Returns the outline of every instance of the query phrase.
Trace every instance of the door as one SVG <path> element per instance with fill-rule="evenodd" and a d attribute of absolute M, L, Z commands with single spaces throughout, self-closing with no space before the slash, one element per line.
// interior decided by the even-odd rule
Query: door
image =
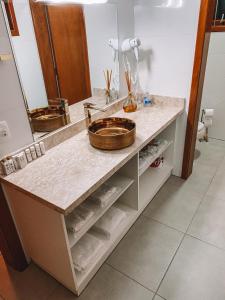
<path fill-rule="evenodd" d="M 88 57 L 87 42 L 83 9 L 81 5 L 45 5 L 38 3 L 30 2 L 33 20 L 36 36 L 44 77 L 48 99 L 53 98 L 60 97 L 68 99 L 70 105 L 85 99 L 91 96 L 91 89 Z"/>

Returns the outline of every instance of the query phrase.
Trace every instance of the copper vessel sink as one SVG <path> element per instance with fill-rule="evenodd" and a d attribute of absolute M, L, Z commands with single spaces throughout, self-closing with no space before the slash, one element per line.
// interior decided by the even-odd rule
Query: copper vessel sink
<path fill-rule="evenodd" d="M 89 138 L 91 145 L 96 148 L 104 150 L 117 150 L 125 148 L 129 146 L 134 143 L 136 135 L 136 124 L 132 120 L 124 118 L 105 118 L 103 119 L 99 119 L 91 123 L 91 124 L 88 128 Z"/>

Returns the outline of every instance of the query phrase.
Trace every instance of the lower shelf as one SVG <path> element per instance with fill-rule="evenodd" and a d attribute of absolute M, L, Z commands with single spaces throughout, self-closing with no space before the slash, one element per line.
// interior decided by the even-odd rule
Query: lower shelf
<path fill-rule="evenodd" d="M 68 233 L 70 248 L 72 248 L 88 230 L 101 218 L 104 214 L 117 200 L 129 187 L 133 184 L 134 180 L 118 174 L 116 174 L 109 179 L 111 180 L 108 180 L 108 185 L 114 186 L 120 188 L 111 196 L 110 197 L 109 202 L 106 206 L 102 208 L 97 206 L 95 207 L 93 206 L 94 215 L 91 218 L 80 231 L 75 234 L 71 233 Z"/>
<path fill-rule="evenodd" d="M 166 161 L 165 161 L 162 168 L 148 168 L 139 178 L 140 189 L 139 204 L 139 208 L 142 209 L 146 207 L 170 176 L 172 172 L 173 167 Z"/>
<path fill-rule="evenodd" d="M 136 218 L 138 213 L 138 212 L 124 205 L 120 204 L 116 204 L 115 206 L 125 211 L 127 215 L 126 219 L 124 219 L 114 234 L 109 240 L 104 239 L 104 245 L 101 249 L 98 256 L 88 268 L 87 270 L 83 272 L 79 272 L 75 271 L 78 283 L 78 287 L 79 291 L 82 291 L 87 284 L 100 267 L 120 241 L 126 233 Z M 97 236 L 100 238 L 100 235 Z"/>
<path fill-rule="evenodd" d="M 163 167 L 155 169 L 154 168 L 150 168 L 143 174 L 139 177 L 140 188 L 139 203 L 139 209 L 135 210 L 121 203 L 116 203 L 113 205 L 125 211 L 127 216 L 120 224 L 115 232 L 109 240 L 105 239 L 102 236 L 95 233 L 96 236 L 102 240 L 104 244 L 97 256 L 84 272 L 79 272 L 75 270 L 76 277 L 78 290 L 79 295 L 87 285 L 88 283 L 121 240 L 142 212 L 165 182 L 170 176 L 172 172 L 172 166 L 165 160 Z"/>

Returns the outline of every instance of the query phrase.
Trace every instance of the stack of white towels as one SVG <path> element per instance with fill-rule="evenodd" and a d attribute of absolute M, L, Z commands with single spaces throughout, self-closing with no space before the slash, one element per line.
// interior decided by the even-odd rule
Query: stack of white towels
<path fill-rule="evenodd" d="M 96 192 L 92 194 L 91 199 L 94 202 L 99 206 L 102 208 L 106 207 L 109 203 L 111 201 L 111 197 L 116 193 L 120 191 L 122 189 L 119 187 L 112 186 L 105 184 L 103 184 Z"/>
<path fill-rule="evenodd" d="M 91 219 L 97 210 L 98 207 L 103 208 L 107 206 L 112 200 L 112 197 L 115 193 L 120 191 L 121 189 L 120 187 L 110 186 L 106 184 L 103 184 L 93 195 L 82 204 L 73 211 L 66 219 L 66 223 L 67 231 L 74 234 L 80 231 L 85 224 Z"/>
<path fill-rule="evenodd" d="M 99 257 L 99 253 L 104 245 L 104 238 L 109 239 L 116 231 L 127 215 L 124 211 L 116 207 L 112 206 L 105 214 L 93 227 L 88 233 L 84 235 L 72 249 L 72 254 L 74 267 L 78 272 L 82 272 L 86 270 L 91 263 L 95 262 L 98 257 Z"/>
<path fill-rule="evenodd" d="M 99 252 L 104 244 L 102 240 L 99 239 L 93 235 L 89 233 L 86 233 L 72 249 L 72 253 L 73 261 L 74 266 L 77 271 L 81 272 L 85 271 L 90 264 L 97 258 Z"/>
<path fill-rule="evenodd" d="M 67 216 L 66 220 L 66 224 L 67 230 L 69 233 L 74 233 L 74 234 L 81 230 L 82 227 L 91 219 L 94 214 L 94 210 L 88 205 L 80 205 L 79 207 L 74 210 L 71 214 Z"/>
<path fill-rule="evenodd" d="M 121 223 L 126 217 L 126 213 L 122 210 L 116 207 L 112 206 L 103 216 L 103 217 L 98 220 L 95 224 L 92 229 L 96 232 L 101 234 L 107 238 L 108 239 L 110 239 L 113 234 Z"/>

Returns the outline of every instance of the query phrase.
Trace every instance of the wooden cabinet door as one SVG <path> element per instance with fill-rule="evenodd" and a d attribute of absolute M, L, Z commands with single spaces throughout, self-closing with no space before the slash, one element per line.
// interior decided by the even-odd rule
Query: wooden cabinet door
<path fill-rule="evenodd" d="M 81 6 L 75 5 L 66 5 L 60 6 L 48 5 L 48 12 L 49 22 L 51 30 L 52 42 L 54 49 L 58 75 L 61 96 L 69 100 L 69 104 L 72 104 L 91 96 L 90 80 L 86 34 L 83 10 Z"/>
<path fill-rule="evenodd" d="M 43 34 L 36 34 L 37 41 L 42 63 L 45 65 L 45 59 L 48 66 L 50 59 L 43 56 L 43 51 L 40 51 L 40 46 L 42 49 L 50 46 L 48 56 L 53 55 L 51 60 L 55 63 L 48 68 L 44 67 L 43 72 L 48 74 L 43 78 L 49 78 L 49 74 L 54 66 L 54 72 L 60 96 L 61 97 L 68 99 L 70 105 L 87 98 L 91 96 L 91 89 L 89 67 L 87 43 L 85 24 L 83 9 L 81 5 L 69 5 L 44 5 L 46 22 L 34 22 L 34 26 L 36 27 L 35 32 L 41 30 L 44 34 L 48 30 L 49 42 L 46 42 L 46 38 L 43 39 Z M 32 4 L 31 6 L 33 18 L 34 20 L 34 12 L 37 16 L 37 10 L 43 10 L 43 4 Z M 37 7 L 35 12 L 33 8 L 33 6 Z M 46 85 L 52 84 L 45 81 Z"/>

